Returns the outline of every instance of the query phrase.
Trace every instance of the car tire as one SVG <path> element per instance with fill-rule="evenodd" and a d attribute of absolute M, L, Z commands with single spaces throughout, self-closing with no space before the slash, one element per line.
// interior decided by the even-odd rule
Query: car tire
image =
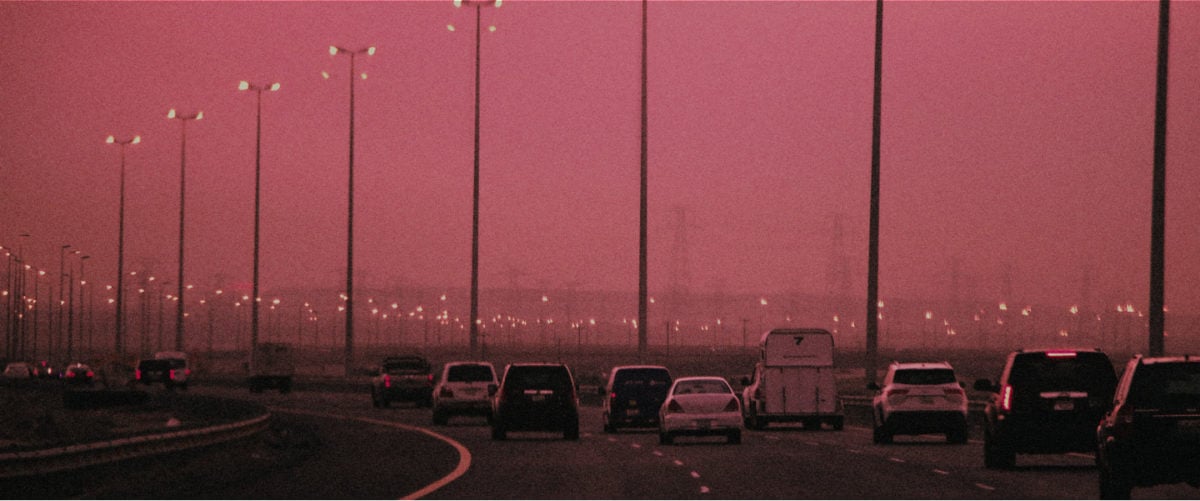
<path fill-rule="evenodd" d="M 984 447 L 984 464 L 986 468 L 993 469 L 1012 469 L 1015 465 L 1015 452 L 1009 449 L 996 444 L 994 439 L 989 436 L 985 436 Z"/>
<path fill-rule="evenodd" d="M 506 431 L 502 425 L 497 423 L 492 425 L 491 430 L 491 436 L 492 440 L 500 441 L 506 439 Z"/>
<path fill-rule="evenodd" d="M 668 432 L 659 432 L 659 441 L 660 445 L 672 445 L 674 439 L 673 435 Z"/>
<path fill-rule="evenodd" d="M 1109 472 L 1107 468 L 1099 467 L 1099 499 L 1130 499 L 1132 494 L 1132 485 L 1117 478 Z"/>
<path fill-rule="evenodd" d="M 886 427 L 886 423 L 881 423 L 877 413 L 873 413 L 872 417 L 873 431 L 872 436 L 874 444 L 889 444 L 893 442 L 893 437 Z"/>
<path fill-rule="evenodd" d="M 578 441 L 580 435 L 578 421 L 572 424 L 568 424 L 564 429 L 563 434 L 563 438 L 567 440 Z"/>
<path fill-rule="evenodd" d="M 967 443 L 969 434 L 968 431 L 967 426 L 965 423 L 958 425 L 946 433 L 947 443 L 960 445 Z"/>
<path fill-rule="evenodd" d="M 742 437 L 741 430 L 736 430 L 728 434 L 728 443 L 734 445 L 741 444 L 741 439 Z"/>
<path fill-rule="evenodd" d="M 844 417 L 839 416 L 830 421 L 832 428 L 836 431 L 842 431 L 844 428 Z"/>
<path fill-rule="evenodd" d="M 610 421 L 608 414 L 603 417 L 603 433 L 616 433 L 617 429 L 616 425 Z"/>

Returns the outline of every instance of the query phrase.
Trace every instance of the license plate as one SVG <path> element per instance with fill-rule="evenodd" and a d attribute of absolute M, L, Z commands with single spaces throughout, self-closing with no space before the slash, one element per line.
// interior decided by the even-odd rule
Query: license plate
<path fill-rule="evenodd" d="M 530 395 L 530 400 L 534 402 L 538 402 L 545 401 L 546 399 L 546 395 L 540 394 L 533 394 L 535 395 Z"/>
<path fill-rule="evenodd" d="M 712 424 L 711 420 L 696 420 L 695 423 L 696 428 L 704 430 L 711 428 Z"/>
<path fill-rule="evenodd" d="M 919 402 L 922 404 L 933 404 L 933 398 L 931 397 L 920 397 Z"/>
<path fill-rule="evenodd" d="M 637 409 L 627 409 L 626 412 L 627 416 L 638 416 L 639 414 L 639 410 Z"/>
<path fill-rule="evenodd" d="M 1053 407 L 1054 411 L 1070 411 L 1074 410 L 1074 402 L 1069 400 L 1062 401 L 1056 401 Z"/>

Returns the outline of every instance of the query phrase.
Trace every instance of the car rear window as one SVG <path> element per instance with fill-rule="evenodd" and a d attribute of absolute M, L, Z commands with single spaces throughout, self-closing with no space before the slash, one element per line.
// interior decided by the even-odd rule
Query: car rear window
<path fill-rule="evenodd" d="M 1200 362 L 1166 362 L 1144 365 L 1137 368 L 1128 397 L 1135 408 L 1168 410 L 1173 409 L 1183 409 L 1200 407 Z"/>
<path fill-rule="evenodd" d="M 493 380 L 493 372 L 491 367 L 484 365 L 456 365 L 449 368 L 447 374 L 447 382 L 489 382 Z"/>
<path fill-rule="evenodd" d="M 902 369 L 896 371 L 893 378 L 893 383 L 911 385 L 938 385 L 956 383 L 955 372 L 951 369 Z"/>
<path fill-rule="evenodd" d="M 168 360 L 145 360 L 140 362 L 138 368 L 143 371 L 154 370 L 168 370 L 172 368 Z"/>
<path fill-rule="evenodd" d="M 1094 395 L 1112 395 L 1116 385 L 1115 371 L 1109 359 L 1105 354 L 1096 352 L 1079 352 L 1071 356 L 1052 356 L 1045 353 L 1026 353 L 1017 355 L 1010 372 L 1008 383 L 1015 388 L 1032 390 L 1037 392 L 1054 391 L 1084 391 Z"/>
<path fill-rule="evenodd" d="M 726 382 L 719 380 L 698 380 L 694 381 L 686 381 L 680 382 L 676 385 L 674 395 L 692 394 L 709 394 L 732 393 L 732 390 Z"/>
<path fill-rule="evenodd" d="M 425 360 L 413 358 L 415 359 L 401 359 L 385 360 L 383 364 L 383 371 L 389 374 L 402 374 L 423 373 L 429 371 L 429 365 Z"/>
<path fill-rule="evenodd" d="M 618 371 L 614 377 L 613 388 L 622 387 L 668 387 L 672 381 L 668 371 L 663 369 L 623 369 Z"/>
<path fill-rule="evenodd" d="M 519 391 L 527 389 L 548 389 L 558 391 L 563 391 L 569 389 L 571 384 L 569 373 L 564 366 L 540 366 L 534 367 L 526 366 L 524 367 L 510 367 L 505 377 L 504 386 L 507 391 Z"/>

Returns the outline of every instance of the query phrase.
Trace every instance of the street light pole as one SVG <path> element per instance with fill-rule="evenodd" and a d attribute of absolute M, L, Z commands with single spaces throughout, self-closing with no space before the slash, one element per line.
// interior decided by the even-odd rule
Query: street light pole
<path fill-rule="evenodd" d="M 178 114 L 172 107 L 168 114 L 168 119 L 178 119 L 181 123 L 181 153 L 179 239 L 177 284 L 176 329 L 175 350 L 184 351 L 184 335 L 185 331 L 184 310 L 184 292 L 185 288 L 184 267 L 185 223 L 185 198 L 186 192 L 185 188 L 186 174 L 186 126 L 188 121 L 203 119 L 203 112 L 198 110 L 195 114 L 187 115 Z"/>
<path fill-rule="evenodd" d="M 1165 205 L 1167 109 L 1169 18 L 1169 0 L 1160 0 L 1158 40 L 1153 163 L 1153 188 L 1151 237 L 1150 292 L 1149 305 L 1150 309 L 1148 351 L 1150 356 L 1163 356 L 1165 351 L 1165 339 L 1164 332 L 1165 322 L 1163 309 L 1164 305 L 1165 233 Z"/>
<path fill-rule="evenodd" d="M 64 294 L 65 258 L 66 252 L 71 247 L 70 243 L 60 246 L 60 261 L 57 309 L 57 320 L 55 328 L 50 334 L 49 345 L 49 353 L 48 358 L 53 361 L 58 347 L 58 343 L 61 343 L 63 336 L 65 299 Z"/>
<path fill-rule="evenodd" d="M 125 348 L 124 339 L 123 293 L 124 267 L 125 190 L 126 182 L 125 151 L 127 145 L 141 143 L 140 134 L 128 140 L 116 140 L 111 134 L 105 141 L 109 144 L 118 144 L 120 148 L 120 177 L 118 241 L 118 274 L 116 286 L 116 303 L 114 345 L 115 351 L 119 357 L 123 357 Z"/>
<path fill-rule="evenodd" d="M 345 54 L 350 57 L 349 126 L 348 213 L 347 236 L 347 261 L 346 284 L 344 371 L 348 378 L 352 373 L 354 325 L 353 304 L 353 237 L 354 193 L 354 133 L 355 57 L 359 54 L 365 54 L 371 57 L 375 52 L 375 46 L 354 50 L 350 50 L 335 46 L 330 46 L 329 51 L 331 56 Z M 330 75 L 323 71 L 323 76 L 327 79 Z M 362 78 L 366 79 L 366 74 L 362 73 Z"/>
<path fill-rule="evenodd" d="M 647 327 L 648 313 L 647 246 L 648 178 L 648 143 L 647 136 L 648 130 L 647 89 L 647 16 L 648 4 L 647 0 L 642 0 L 641 57 L 641 88 L 640 183 L 639 271 L 638 298 L 638 350 L 639 356 L 644 356 L 648 347 L 648 336 Z"/>
<path fill-rule="evenodd" d="M 883 0 L 876 0 L 876 13 L 874 67 L 873 119 L 870 194 L 869 239 L 867 299 L 865 377 L 868 383 L 876 382 L 877 371 L 878 325 L 878 268 L 880 172 L 881 90 L 883 15 Z"/>
<path fill-rule="evenodd" d="M 261 191 L 261 98 L 264 90 L 277 91 L 281 85 L 277 82 L 272 84 L 268 87 L 252 84 L 247 81 L 240 81 L 238 91 L 254 90 L 256 94 L 256 137 L 255 180 L 254 224 L 253 245 L 253 275 L 252 296 L 258 299 L 260 291 L 260 213 Z M 258 342 L 259 330 L 259 304 L 257 300 L 252 302 L 251 333 L 250 351 L 252 360 L 251 365 L 255 363 L 253 359 Z"/>

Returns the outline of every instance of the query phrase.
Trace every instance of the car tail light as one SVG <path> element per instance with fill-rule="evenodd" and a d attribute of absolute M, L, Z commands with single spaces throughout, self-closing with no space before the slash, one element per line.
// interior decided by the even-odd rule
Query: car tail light
<path fill-rule="evenodd" d="M 901 399 L 905 398 L 908 393 L 908 389 L 888 389 L 885 394 L 885 398 L 890 401 L 894 399 Z"/>
<path fill-rule="evenodd" d="M 390 388 L 391 386 L 391 382 L 390 375 L 386 374 L 384 374 L 384 384 L 385 388 Z"/>
<path fill-rule="evenodd" d="M 667 413 L 679 412 L 683 412 L 682 407 L 674 399 L 668 402 Z"/>
<path fill-rule="evenodd" d="M 68 371 L 66 375 L 66 377 L 70 378 L 75 377 L 76 373 L 72 371 Z"/>
<path fill-rule="evenodd" d="M 135 379 L 137 380 L 141 380 L 142 378 L 142 374 L 140 370 L 141 369 L 135 369 Z"/>
<path fill-rule="evenodd" d="M 736 412 L 740 410 L 739 404 L 737 399 L 733 397 L 724 409 L 724 411 L 729 412 Z"/>
<path fill-rule="evenodd" d="M 427 377 L 427 384 L 431 386 L 432 386 L 434 382 L 434 378 L 432 374 L 429 374 Z"/>
<path fill-rule="evenodd" d="M 1011 385 L 1004 385 L 1001 391 L 1001 410 L 1007 412 L 1012 410 L 1012 397 L 1013 389 Z"/>
<path fill-rule="evenodd" d="M 86 374 L 88 378 L 94 377 L 94 372 L 89 370 Z"/>
<path fill-rule="evenodd" d="M 947 397 L 953 397 L 958 398 L 965 397 L 965 391 L 961 388 L 947 388 L 943 391 Z"/>
<path fill-rule="evenodd" d="M 175 369 L 171 369 L 169 372 L 169 377 L 171 380 L 175 380 L 176 378 L 176 371 Z"/>
<path fill-rule="evenodd" d="M 184 373 L 186 376 L 190 376 L 191 372 L 190 368 L 187 369 L 186 368 Z"/>
<path fill-rule="evenodd" d="M 442 387 L 439 393 L 439 396 L 445 398 L 453 398 L 454 394 L 451 389 L 447 387 Z"/>

